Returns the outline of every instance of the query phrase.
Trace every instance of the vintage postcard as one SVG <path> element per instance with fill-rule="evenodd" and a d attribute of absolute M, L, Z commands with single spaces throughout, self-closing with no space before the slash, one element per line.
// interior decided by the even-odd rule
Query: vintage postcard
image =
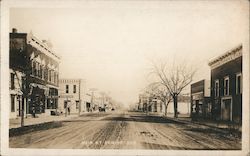
<path fill-rule="evenodd" d="M 245 156 L 249 155 L 249 21 L 249 0 L 220 0 L 216 1 L 188 0 L 173 1 L 169 0 L 81 0 L 39 0 L 1 0 L 1 7 L 1 143 L 1 155 L 193 155 L 230 155 Z"/>

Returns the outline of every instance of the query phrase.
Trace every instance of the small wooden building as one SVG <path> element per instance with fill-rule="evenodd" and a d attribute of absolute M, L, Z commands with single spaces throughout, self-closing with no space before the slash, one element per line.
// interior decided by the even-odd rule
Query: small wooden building
<path fill-rule="evenodd" d="M 210 99 L 210 81 L 208 80 L 202 80 L 191 84 L 191 114 L 190 114 L 192 119 L 198 119 L 211 118 L 211 111 L 212 107 Z"/>

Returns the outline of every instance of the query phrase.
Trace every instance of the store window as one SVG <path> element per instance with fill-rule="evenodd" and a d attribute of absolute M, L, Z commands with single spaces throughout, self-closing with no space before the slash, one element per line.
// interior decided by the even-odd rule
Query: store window
<path fill-rule="evenodd" d="M 15 95 L 11 95 L 11 112 L 15 112 Z"/>

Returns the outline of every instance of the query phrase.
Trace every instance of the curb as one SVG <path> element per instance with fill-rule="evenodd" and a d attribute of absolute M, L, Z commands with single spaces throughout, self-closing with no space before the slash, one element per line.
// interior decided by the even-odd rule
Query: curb
<path fill-rule="evenodd" d="M 45 130 L 55 128 L 61 127 L 62 125 L 62 121 L 49 121 L 51 122 L 47 122 L 36 124 L 24 126 L 23 127 L 13 128 L 9 129 L 9 137 L 19 136 L 25 134 L 32 132 L 33 132 L 41 130 Z"/>

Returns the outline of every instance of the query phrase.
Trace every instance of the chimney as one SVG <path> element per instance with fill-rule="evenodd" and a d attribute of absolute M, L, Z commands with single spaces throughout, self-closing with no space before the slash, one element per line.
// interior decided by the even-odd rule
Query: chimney
<path fill-rule="evenodd" d="M 12 33 L 17 33 L 17 29 L 15 28 L 13 28 L 12 31 Z"/>

